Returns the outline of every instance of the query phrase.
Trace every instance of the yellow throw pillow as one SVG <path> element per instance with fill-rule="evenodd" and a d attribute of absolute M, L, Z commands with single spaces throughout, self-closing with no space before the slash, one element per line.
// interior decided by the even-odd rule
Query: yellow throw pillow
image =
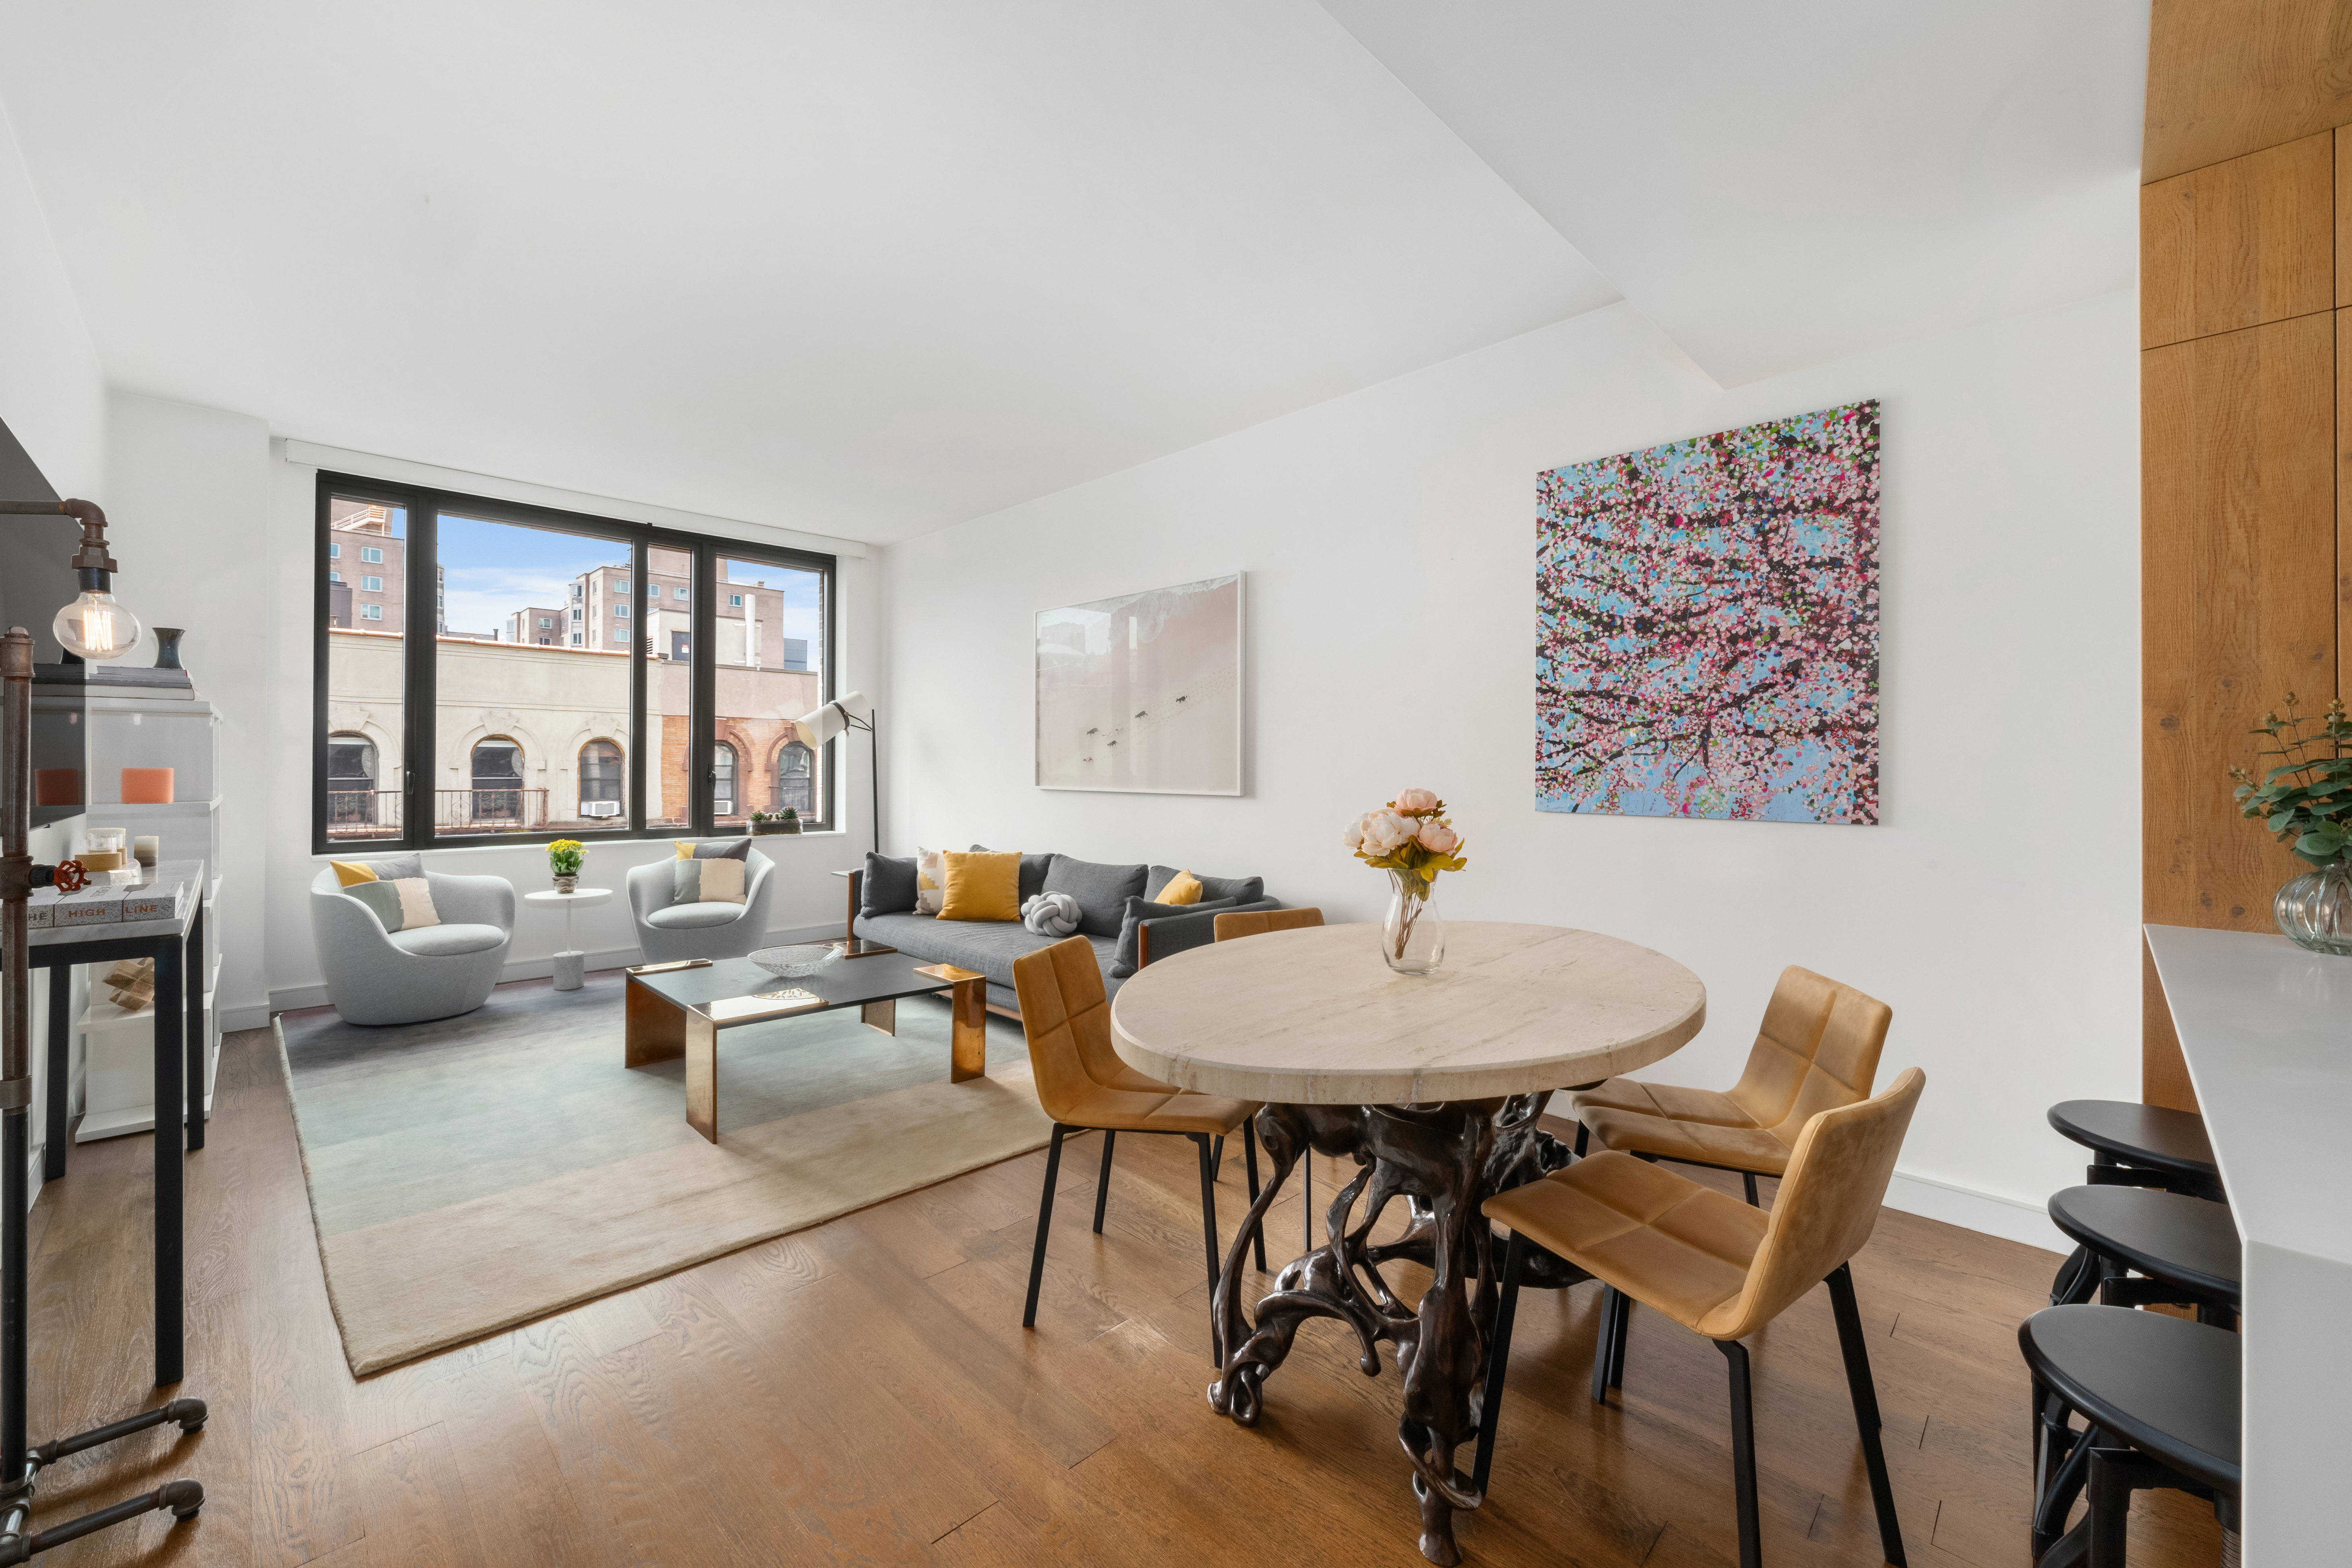
<path fill-rule="evenodd" d="M 1018 852 L 987 853 L 949 851 L 943 854 L 943 899 L 938 918 L 944 920 L 1013 921 L 1019 921 L 1019 872 L 1021 857 Z"/>
<path fill-rule="evenodd" d="M 1156 901 L 1167 905 L 1190 905 L 1200 901 L 1203 890 L 1202 883 L 1187 869 L 1181 871 L 1162 889 Z"/>
<path fill-rule="evenodd" d="M 341 887 L 349 887 L 360 883 L 378 880 L 376 872 L 365 863 L 336 861 L 331 861 L 331 866 L 336 874 Z"/>

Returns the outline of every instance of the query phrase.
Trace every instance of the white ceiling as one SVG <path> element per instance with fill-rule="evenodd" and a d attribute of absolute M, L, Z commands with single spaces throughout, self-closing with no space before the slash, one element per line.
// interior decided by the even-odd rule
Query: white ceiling
<path fill-rule="evenodd" d="M 1872 347 L 2133 285 L 2134 276 L 2148 0 L 1324 0 L 1324 5 L 1720 384 L 1733 385 Z"/>
<path fill-rule="evenodd" d="M 279 434 L 425 462 L 872 542 L 890 542 L 1059 489 L 1627 297 L 1725 383 L 2130 282 L 2145 0 L 1633 5 L 1526 0 L 1190 0 L 1181 6 L 1087 0 L 873 0 L 860 4 L 226 0 L 52 5 L 0 0 L 0 93 L 114 384 L 264 416 Z"/>
<path fill-rule="evenodd" d="M 0 89 L 112 382 L 266 416 L 278 432 L 331 445 L 869 541 L 888 541 L 1055 490 L 1613 300 L 1616 295 L 1563 239 L 1309 0 L 1188 0 L 1179 6 L 1081 0 L 867 0 L 858 5 L 246 1 L 58 5 L 11 0 L 0 11 Z"/>

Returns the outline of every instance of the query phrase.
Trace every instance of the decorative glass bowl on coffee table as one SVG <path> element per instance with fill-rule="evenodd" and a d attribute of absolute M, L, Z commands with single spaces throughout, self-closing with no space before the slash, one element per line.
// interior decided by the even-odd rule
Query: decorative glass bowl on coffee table
<path fill-rule="evenodd" d="M 841 961 L 842 950 L 838 943 L 823 942 L 776 946 L 758 950 L 748 955 L 751 962 L 772 973 L 787 978 L 800 978 L 818 973 Z"/>

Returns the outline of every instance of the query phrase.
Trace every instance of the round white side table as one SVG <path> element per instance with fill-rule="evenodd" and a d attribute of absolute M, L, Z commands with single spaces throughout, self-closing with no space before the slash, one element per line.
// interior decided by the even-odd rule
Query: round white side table
<path fill-rule="evenodd" d="M 613 898 L 613 889 L 580 888 L 569 894 L 550 890 L 526 893 L 524 902 L 544 908 L 562 907 L 565 920 L 564 949 L 553 954 L 553 988 L 560 991 L 578 990 L 583 985 L 584 952 L 576 949 L 572 926 L 572 912 L 575 908 L 600 904 Z"/>

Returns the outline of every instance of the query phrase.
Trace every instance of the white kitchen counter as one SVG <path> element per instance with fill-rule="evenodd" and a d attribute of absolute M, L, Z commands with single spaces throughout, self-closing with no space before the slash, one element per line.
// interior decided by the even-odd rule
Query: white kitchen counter
<path fill-rule="evenodd" d="M 2150 925 L 2146 931 L 2243 1246 L 2244 1562 L 2251 1568 L 2275 1568 L 2345 1560 L 2341 1497 L 2345 1455 L 2352 1448 L 2343 1423 L 2352 1390 L 2352 1207 L 2344 1152 L 2352 1145 L 2352 958 L 2306 952 L 2282 937 Z"/>

